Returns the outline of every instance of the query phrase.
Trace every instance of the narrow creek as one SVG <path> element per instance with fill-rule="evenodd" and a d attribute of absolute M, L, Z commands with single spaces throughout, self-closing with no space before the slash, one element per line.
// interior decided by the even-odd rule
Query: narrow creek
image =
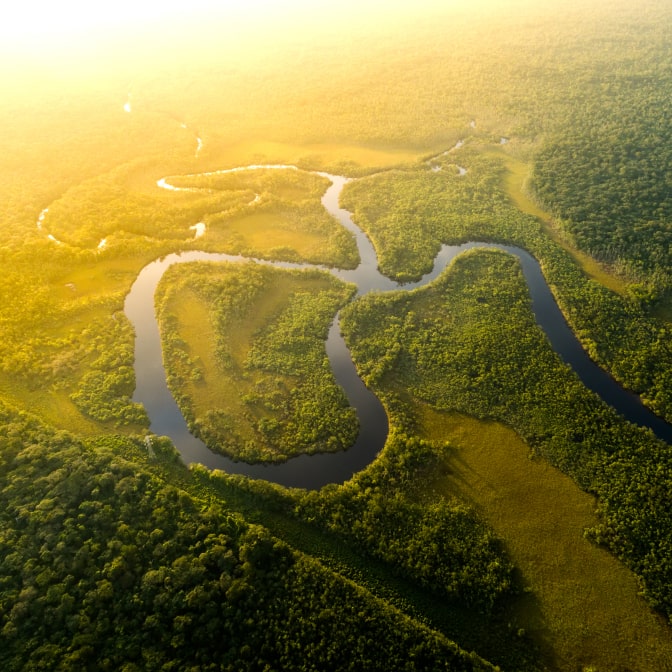
<path fill-rule="evenodd" d="M 135 372 L 137 384 L 133 400 L 143 404 L 149 416 L 151 433 L 170 437 L 185 463 L 200 463 L 210 468 L 272 481 L 285 486 L 317 489 L 329 483 L 342 483 L 373 461 L 386 442 L 388 431 L 388 418 L 380 401 L 364 384 L 357 374 L 348 349 L 340 332 L 338 314 L 332 323 L 326 343 L 326 351 L 335 377 L 358 416 L 360 431 L 355 443 L 346 451 L 299 456 L 282 463 L 269 465 L 251 465 L 214 453 L 188 431 L 186 422 L 167 386 L 160 336 L 154 309 L 154 294 L 164 272 L 173 264 L 197 261 L 264 264 L 287 269 L 322 269 L 357 286 L 358 296 L 374 291 L 408 290 L 424 286 L 436 278 L 457 255 L 475 247 L 501 249 L 519 258 L 530 292 L 535 318 L 562 359 L 573 368 L 583 383 L 630 421 L 652 429 L 659 438 L 672 444 L 672 427 L 647 409 L 638 397 L 624 389 L 590 359 L 567 324 L 544 278 L 538 263 L 530 254 L 518 247 L 474 241 L 457 246 L 443 245 L 435 258 L 432 271 L 416 282 L 400 284 L 379 273 L 376 252 L 368 237 L 353 222 L 349 212 L 339 207 L 339 196 L 349 178 L 318 172 L 332 182 L 322 198 L 322 204 L 343 226 L 354 234 L 361 262 L 355 270 L 334 269 L 315 265 L 268 261 L 231 255 L 195 251 L 168 255 L 145 266 L 139 274 L 125 301 L 125 312 L 135 330 Z M 267 168 L 297 170 L 295 166 L 249 166 L 220 173 Z"/>

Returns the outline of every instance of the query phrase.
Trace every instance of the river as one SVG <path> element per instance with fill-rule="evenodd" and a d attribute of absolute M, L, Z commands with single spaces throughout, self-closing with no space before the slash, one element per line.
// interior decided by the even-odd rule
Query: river
<path fill-rule="evenodd" d="M 352 271 L 312 265 L 252 259 L 239 256 L 194 251 L 169 255 L 145 266 L 139 274 L 125 301 L 125 313 L 135 328 L 135 372 L 137 384 L 133 400 L 143 404 L 149 416 L 151 433 L 170 437 L 185 463 L 198 462 L 210 468 L 272 481 L 285 486 L 317 489 L 329 483 L 342 483 L 373 461 L 386 442 L 389 427 L 386 412 L 378 398 L 366 387 L 357 374 L 348 349 L 340 332 L 338 314 L 332 323 L 326 343 L 326 350 L 337 383 L 342 386 L 349 401 L 357 413 L 360 429 L 356 442 L 346 451 L 298 456 L 279 464 L 251 465 L 214 453 L 189 432 L 185 421 L 167 385 L 162 359 L 161 341 L 154 309 L 154 294 L 164 272 L 173 264 L 197 261 L 265 264 L 288 269 L 321 269 L 357 286 L 357 296 L 373 291 L 408 290 L 423 286 L 435 279 L 457 255 L 468 249 L 481 247 L 501 249 L 519 258 L 530 292 L 535 318 L 562 359 L 572 367 L 585 385 L 632 422 L 652 429 L 660 439 L 672 444 L 672 427 L 647 409 L 638 397 L 624 389 L 590 359 L 567 324 L 544 278 L 538 263 L 529 253 L 519 247 L 474 241 L 457 246 L 443 245 L 435 259 L 432 271 L 416 282 L 400 284 L 379 273 L 376 252 L 368 237 L 354 223 L 349 212 L 339 206 L 339 197 L 348 178 L 319 172 L 331 182 L 321 200 L 328 212 L 355 236 L 360 258 L 360 265 Z M 235 172 L 265 168 L 298 170 L 293 166 L 249 166 L 219 172 Z M 158 182 L 163 189 L 179 190 L 164 179 Z"/>

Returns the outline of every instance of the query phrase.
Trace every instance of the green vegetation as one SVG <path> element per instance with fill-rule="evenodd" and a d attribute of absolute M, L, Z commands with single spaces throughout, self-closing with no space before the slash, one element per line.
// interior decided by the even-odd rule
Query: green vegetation
<path fill-rule="evenodd" d="M 250 492 L 282 515 L 308 524 L 327 536 L 335 538 L 368 557 L 384 562 L 397 574 L 453 604 L 460 603 L 491 615 L 496 606 L 516 591 L 512 583 L 512 568 L 499 542 L 464 502 L 450 496 L 431 503 L 424 498 L 422 480 L 441 462 L 441 453 L 425 442 L 396 433 L 390 439 L 379 459 L 343 486 L 330 485 L 319 491 L 288 490 L 262 482 L 247 482 L 218 473 L 208 478 L 225 488 L 241 488 Z"/>
<path fill-rule="evenodd" d="M 443 169 L 436 173 L 425 165 L 415 168 L 386 172 L 348 183 L 345 188 L 342 201 L 344 207 L 352 212 L 354 220 L 371 238 L 376 248 L 382 273 L 402 281 L 412 280 L 431 270 L 433 260 L 443 242 L 457 243 L 469 240 L 513 241 L 524 240 L 528 230 L 534 231 L 540 227 L 530 219 L 522 217 L 511 208 L 501 188 L 503 166 L 496 158 L 477 152 L 471 144 L 431 162 Z M 468 169 L 463 176 L 452 168 L 458 152 L 460 163 Z"/>
<path fill-rule="evenodd" d="M 355 220 L 373 239 L 384 272 L 401 280 L 414 279 L 431 269 L 432 261 L 442 242 L 454 244 L 474 239 L 515 244 L 531 252 L 541 263 L 544 273 L 571 325 L 591 356 L 625 386 L 641 395 L 645 403 L 662 416 L 672 419 L 672 400 L 669 382 L 672 372 L 671 328 L 651 313 L 652 298 L 642 283 L 629 284 L 621 296 L 584 274 L 570 252 L 547 236 L 537 211 L 532 215 L 518 209 L 506 189 L 506 169 L 504 159 L 475 140 L 459 150 L 459 159 L 469 171 L 462 176 L 448 169 L 456 154 L 452 152 L 436 163 L 449 164 L 440 172 L 433 172 L 425 165 L 384 173 L 349 183 L 344 190 L 344 205 L 353 211 Z"/>
<path fill-rule="evenodd" d="M 98 356 L 89 364 L 89 368 L 80 381 L 78 390 L 72 396 L 72 400 L 83 413 L 101 422 L 114 421 L 120 426 L 145 424 L 147 420 L 145 411 L 140 404 L 133 403 L 130 398 L 135 384 L 133 365 L 134 354 L 131 344 L 130 328 L 127 318 L 121 314 L 114 314 L 112 323 L 103 333 L 102 329 L 91 343 L 90 350 Z"/>
<path fill-rule="evenodd" d="M 228 265 L 199 264 L 186 267 L 182 264 L 171 267 L 162 280 L 157 299 L 169 384 L 191 429 L 212 449 L 246 461 L 274 461 L 307 452 L 343 450 L 353 443 L 358 432 L 356 416 L 333 377 L 324 347 L 328 329 L 337 311 L 352 296 L 352 289 L 323 272 L 288 272 L 254 264 Z"/>
<path fill-rule="evenodd" d="M 505 168 L 504 183 L 506 193 L 510 198 L 517 209 L 538 219 L 542 222 L 545 231 L 551 238 L 555 242 L 568 251 L 587 276 L 606 288 L 622 295 L 628 294 L 628 283 L 620 276 L 614 274 L 602 263 L 585 253 L 569 242 L 551 215 L 543 210 L 539 206 L 528 194 L 530 165 L 511 155 L 502 151 L 500 147 L 492 152 L 503 162 Z"/>
<path fill-rule="evenodd" d="M 593 85 L 575 95 L 575 111 L 546 143 L 537 156 L 531 185 L 535 193 L 562 222 L 563 227 L 579 247 L 598 259 L 613 265 L 621 272 L 646 283 L 653 296 L 669 290 L 670 242 L 669 220 L 672 213 L 669 178 L 671 164 L 668 116 L 670 93 L 670 59 L 646 43 L 646 37 L 641 35 L 643 56 L 631 64 L 627 82 L 617 73 L 602 76 L 599 88 Z M 600 109 L 599 120 L 594 114 Z"/>
<path fill-rule="evenodd" d="M 414 3 L 412 8 L 344 0 L 329 21 L 308 6 L 261 13 L 248 23 L 235 12 L 211 21 L 189 21 L 129 40 L 101 39 L 91 51 L 38 47 L 15 54 L 2 42 L 0 195 L 0 663 L 4 669 L 408 669 L 491 669 L 484 659 L 506 670 L 670 669 L 672 599 L 669 447 L 629 425 L 583 388 L 552 351 L 535 325 L 517 262 L 503 253 L 479 251 L 462 258 L 431 287 L 408 294 L 369 296 L 351 303 L 353 290 L 324 273 L 301 274 L 250 265 L 182 265 L 164 277 L 158 303 L 169 382 L 193 430 L 218 450 L 249 459 L 276 461 L 314 450 L 340 450 L 352 442 L 357 425 L 325 361 L 323 338 L 338 309 L 360 373 L 385 403 L 391 439 L 377 460 L 347 483 L 310 493 L 181 466 L 168 439 L 155 437 L 147 454 L 148 417 L 133 400 L 133 332 L 123 312 L 124 299 L 141 268 L 163 254 L 195 249 L 348 268 L 357 264 L 354 240 L 319 204 L 328 181 L 310 170 L 349 176 L 342 203 L 373 240 L 383 272 L 406 281 L 427 272 L 440 245 L 474 239 L 519 244 L 538 259 L 564 314 L 592 357 L 659 414 L 672 421 L 672 336 L 670 322 L 670 26 L 672 10 L 663 0 L 541 3 Z M 225 170 L 262 164 L 291 164 L 306 170 Z M 179 190 L 159 189 L 162 177 Z"/>
<path fill-rule="evenodd" d="M 490 611 L 501 596 L 509 594 L 512 588 L 511 567 L 492 532 L 474 517 L 473 512 L 460 501 L 451 497 L 435 502 L 418 501 L 419 483 L 408 481 L 431 471 L 436 455 L 419 440 L 396 435 L 389 439 L 384 458 L 369 470 L 356 476 L 343 487 L 326 488 L 324 492 L 307 494 L 301 501 L 300 516 L 347 539 L 372 555 L 398 567 L 403 574 L 425 588 L 463 602 L 469 606 Z"/>
<path fill-rule="evenodd" d="M 535 641 L 542 641 L 546 656 L 554 661 L 553 666 L 579 670 L 589 662 L 599 670 L 632 669 L 655 670 L 668 668 L 672 659 L 672 647 L 666 623 L 649 609 L 638 594 L 639 584 L 636 578 L 611 555 L 585 537 L 583 531 L 598 524 L 594 497 L 580 491 L 572 481 L 542 459 L 530 454 L 529 448 L 515 432 L 499 423 L 479 421 L 459 414 L 438 412 L 425 404 L 416 404 L 418 433 L 436 445 L 450 444 L 441 462 L 430 474 L 424 486 L 436 496 L 457 496 L 475 506 L 497 535 L 506 540 L 506 549 L 522 576 L 524 591 L 518 600 L 511 603 L 506 616 L 515 629 L 523 628 Z M 621 642 L 637 642 L 637 646 L 611 646 L 614 637 Z"/>
<path fill-rule="evenodd" d="M 168 182 L 173 187 L 196 190 L 178 195 L 182 197 L 206 199 L 213 202 L 213 208 L 200 218 L 207 226 L 208 236 L 203 240 L 199 240 L 199 249 L 212 249 L 253 257 L 267 257 L 288 261 L 305 261 L 347 268 L 357 266 L 357 252 L 351 235 L 331 218 L 320 203 L 320 198 L 329 185 L 328 179 L 304 171 L 288 170 L 246 170 L 240 172 L 171 177 Z"/>
<path fill-rule="evenodd" d="M 86 446 L 64 432 L 53 432 L 26 416 L 2 411 L 1 556 L 3 571 L 0 587 L 0 659 L 4 669 L 125 669 L 129 670 L 294 668 L 299 654 L 303 669 L 322 669 L 333 664 L 342 669 L 413 669 L 488 670 L 490 666 L 383 604 L 364 591 L 229 511 L 223 501 L 211 506 L 162 480 L 140 464 L 138 451 L 128 439 L 116 438 Z M 170 448 L 162 441 L 154 445 L 161 459 L 170 459 Z M 132 454 L 133 462 L 120 456 L 120 451 Z"/>
<path fill-rule="evenodd" d="M 343 329 L 362 374 L 369 385 L 391 384 L 392 389 L 404 389 L 439 409 L 467 413 L 483 419 L 497 419 L 513 427 L 536 452 L 573 477 L 584 489 L 596 494 L 604 521 L 590 532 L 592 538 L 608 546 L 640 576 L 645 584 L 644 595 L 653 605 L 670 615 L 672 608 L 669 579 L 664 558 L 669 556 L 670 521 L 664 502 L 671 485 L 668 447 L 648 433 L 623 421 L 613 411 L 583 387 L 552 350 L 534 322 L 522 275 L 514 258 L 501 252 L 474 251 L 458 257 L 451 271 L 429 288 L 386 296 L 367 296 L 343 310 Z"/>

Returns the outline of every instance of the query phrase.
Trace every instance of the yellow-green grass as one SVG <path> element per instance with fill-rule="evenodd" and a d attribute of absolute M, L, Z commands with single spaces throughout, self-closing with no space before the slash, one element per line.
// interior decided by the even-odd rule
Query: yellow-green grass
<path fill-rule="evenodd" d="M 216 237 L 217 231 L 221 226 L 221 233 L 236 241 L 246 249 L 250 249 L 263 253 L 270 254 L 278 248 L 282 248 L 295 251 L 301 258 L 310 259 L 320 255 L 320 251 L 324 250 L 326 241 L 323 236 L 313 234 L 304 230 L 296 231 L 285 227 L 293 227 L 294 223 L 287 221 L 282 214 L 261 213 L 240 216 L 223 225 L 219 224 L 214 227 L 212 232 Z"/>
<path fill-rule="evenodd" d="M 167 311 L 177 316 L 176 330 L 182 340 L 188 344 L 190 359 L 196 362 L 202 372 L 202 378 L 198 381 L 188 381 L 182 391 L 189 399 L 195 417 L 199 417 L 211 409 L 224 408 L 230 416 L 237 418 L 236 427 L 238 434 L 249 441 L 255 438 L 253 428 L 245 418 L 246 411 L 242 396 L 248 392 L 252 386 L 251 381 L 223 373 L 216 357 L 217 332 L 212 320 L 211 310 L 201 298 L 188 288 L 173 296 L 171 301 L 167 304 Z M 230 333 L 229 347 L 237 365 L 241 366 L 244 361 L 247 350 L 246 345 L 255 329 L 253 323 L 262 322 L 265 317 L 265 310 L 254 311 L 254 317 Z"/>
<path fill-rule="evenodd" d="M 170 313 L 178 316 L 178 325 L 177 330 L 181 338 L 189 345 L 191 356 L 199 358 L 203 365 L 205 383 L 199 384 L 199 397 L 207 391 L 203 388 L 213 387 L 205 396 L 212 395 L 230 400 L 231 390 L 221 383 L 222 377 L 218 372 L 219 368 L 215 355 L 217 332 L 212 322 L 211 310 L 204 300 L 191 290 L 187 288 L 173 294 L 166 308 Z M 249 352 L 254 334 L 267 323 L 297 284 L 296 279 L 289 275 L 278 274 L 277 280 L 259 296 L 254 305 L 254 310 L 249 311 L 244 320 L 239 321 L 227 336 L 227 345 L 237 365 L 242 367 Z M 324 281 L 317 279 L 306 280 L 301 279 L 301 287 L 308 291 L 316 291 L 327 286 Z M 207 384 L 208 378 L 212 378 L 212 385 Z"/>
<path fill-rule="evenodd" d="M 507 193 L 518 209 L 537 218 L 542 223 L 547 234 L 558 244 L 568 251 L 587 275 L 609 289 L 623 295 L 627 289 L 627 284 L 620 278 L 609 272 L 593 258 L 569 243 L 553 224 L 552 216 L 542 209 L 527 196 L 524 189 L 524 185 L 529 173 L 529 165 L 517 158 L 501 150 L 488 150 L 493 154 L 503 159 L 506 170 L 504 185 Z"/>
<path fill-rule="evenodd" d="M 201 417 L 211 409 L 225 409 L 227 416 L 235 419 L 235 428 L 241 438 L 259 443 L 261 439 L 255 429 L 255 419 L 270 417 L 270 412 L 256 405 L 252 411 L 255 417 L 251 417 L 251 406 L 244 401 L 245 396 L 253 392 L 259 377 L 246 371 L 246 361 L 256 333 L 274 317 L 279 307 L 285 303 L 292 292 L 298 290 L 314 293 L 330 288 L 329 279 L 309 278 L 278 274 L 277 280 L 254 301 L 254 309 L 249 311 L 226 335 L 228 350 L 235 364 L 224 372 L 216 357 L 216 346 L 218 335 L 210 308 L 203 299 L 187 288 L 173 294 L 166 306 L 167 311 L 177 317 L 176 331 L 182 340 L 188 344 L 190 358 L 196 361 L 202 372 L 201 380 L 187 382 L 181 391 L 189 398 L 195 417 Z M 296 383 L 291 377 L 274 374 L 275 379 L 281 379 L 288 390 Z"/>
<path fill-rule="evenodd" d="M 35 333 L 44 332 L 50 339 L 77 336 L 84 330 L 94 325 L 111 319 L 114 313 L 123 309 L 124 299 L 143 266 L 152 261 L 158 256 L 157 251 L 147 250 L 131 258 L 119 258 L 107 259 L 103 256 L 89 264 L 75 267 L 52 280 L 50 287 L 50 296 L 53 307 L 53 313 L 45 316 L 46 321 L 40 325 L 32 325 Z"/>
<path fill-rule="evenodd" d="M 0 397 L 12 407 L 23 409 L 56 428 L 65 430 L 81 436 L 93 436 L 101 434 L 117 434 L 121 431 L 127 434 L 141 431 L 141 427 L 128 426 L 121 430 L 112 423 L 101 423 L 86 417 L 79 411 L 70 399 L 71 389 L 53 385 L 43 385 L 34 389 L 26 386 L 24 382 L 5 376 L 0 376 Z"/>
<path fill-rule="evenodd" d="M 502 539 L 529 592 L 521 597 L 511 609 L 510 618 L 514 627 L 522 628 L 539 643 L 549 669 L 572 671 L 592 669 L 599 671 L 625 670 L 646 672 L 672 669 L 672 631 L 658 614 L 653 613 L 638 595 L 639 585 L 633 574 L 608 552 L 591 544 L 582 534 L 586 528 L 597 524 L 594 499 L 579 489 L 572 480 L 542 460 L 531 458 L 528 447 L 513 430 L 495 422 L 485 422 L 456 414 L 440 413 L 424 405 L 417 405 L 420 433 L 426 439 L 449 443 L 453 446 L 432 484 L 434 494 L 454 494 L 472 504 Z"/>
<path fill-rule="evenodd" d="M 233 391 L 223 384 L 224 376 L 219 373 L 219 365 L 215 356 L 216 330 L 212 320 L 211 312 L 203 299 L 189 289 L 182 291 L 168 304 L 168 310 L 179 317 L 177 330 L 181 338 L 189 344 L 190 356 L 197 361 L 203 372 L 203 378 L 201 382 L 191 385 L 191 395 L 195 408 L 214 408 L 217 403 L 222 403 L 222 396 L 232 403 L 235 398 Z M 232 340 L 237 339 L 237 332 L 230 335 Z"/>
<path fill-rule="evenodd" d="M 14 377 L 2 375 L 0 379 L 0 395 L 9 405 L 23 409 L 41 418 L 53 426 L 62 429 L 78 434 L 89 436 L 99 433 L 118 432 L 112 423 L 101 423 L 85 417 L 76 407 L 69 397 L 76 387 L 76 379 L 64 376 L 56 383 L 36 385 Z M 133 431 L 134 428 L 128 428 L 124 431 Z"/>
<path fill-rule="evenodd" d="M 343 170 L 349 174 L 375 169 L 386 168 L 402 164 L 415 162 L 423 153 L 393 146 L 387 147 L 369 147 L 331 143 L 297 144 L 255 140 L 214 147 L 204 146 L 203 159 L 199 163 L 207 170 L 256 164 L 288 164 L 305 166 L 310 169 L 318 169 L 336 171 Z"/>
<path fill-rule="evenodd" d="M 142 255 L 132 258 L 117 258 L 108 260 L 103 253 L 89 264 L 79 266 L 62 276 L 53 286 L 54 296 L 65 304 L 79 303 L 83 300 L 95 300 L 119 293 L 127 293 L 142 267 L 156 256 L 156 252 L 148 251 Z"/>

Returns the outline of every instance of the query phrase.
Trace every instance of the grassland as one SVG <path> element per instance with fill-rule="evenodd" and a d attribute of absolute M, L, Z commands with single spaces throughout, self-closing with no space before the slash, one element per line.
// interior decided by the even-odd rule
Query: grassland
<path fill-rule="evenodd" d="M 425 405 L 418 405 L 419 435 L 433 442 L 451 444 L 445 459 L 428 488 L 437 496 L 456 496 L 470 503 L 505 541 L 506 548 L 521 575 L 529 599 L 522 597 L 511 609 L 509 616 L 515 625 L 530 634 L 540 647 L 550 668 L 566 670 L 584 669 L 613 670 L 619 669 L 662 670 L 672 666 L 672 647 L 668 627 L 662 618 L 653 612 L 638 594 L 640 586 L 636 578 L 611 555 L 586 539 L 583 531 L 598 524 L 595 499 L 579 489 L 571 479 L 530 453 L 529 447 L 510 428 L 495 422 L 486 422 L 458 414 L 440 413 Z"/>

